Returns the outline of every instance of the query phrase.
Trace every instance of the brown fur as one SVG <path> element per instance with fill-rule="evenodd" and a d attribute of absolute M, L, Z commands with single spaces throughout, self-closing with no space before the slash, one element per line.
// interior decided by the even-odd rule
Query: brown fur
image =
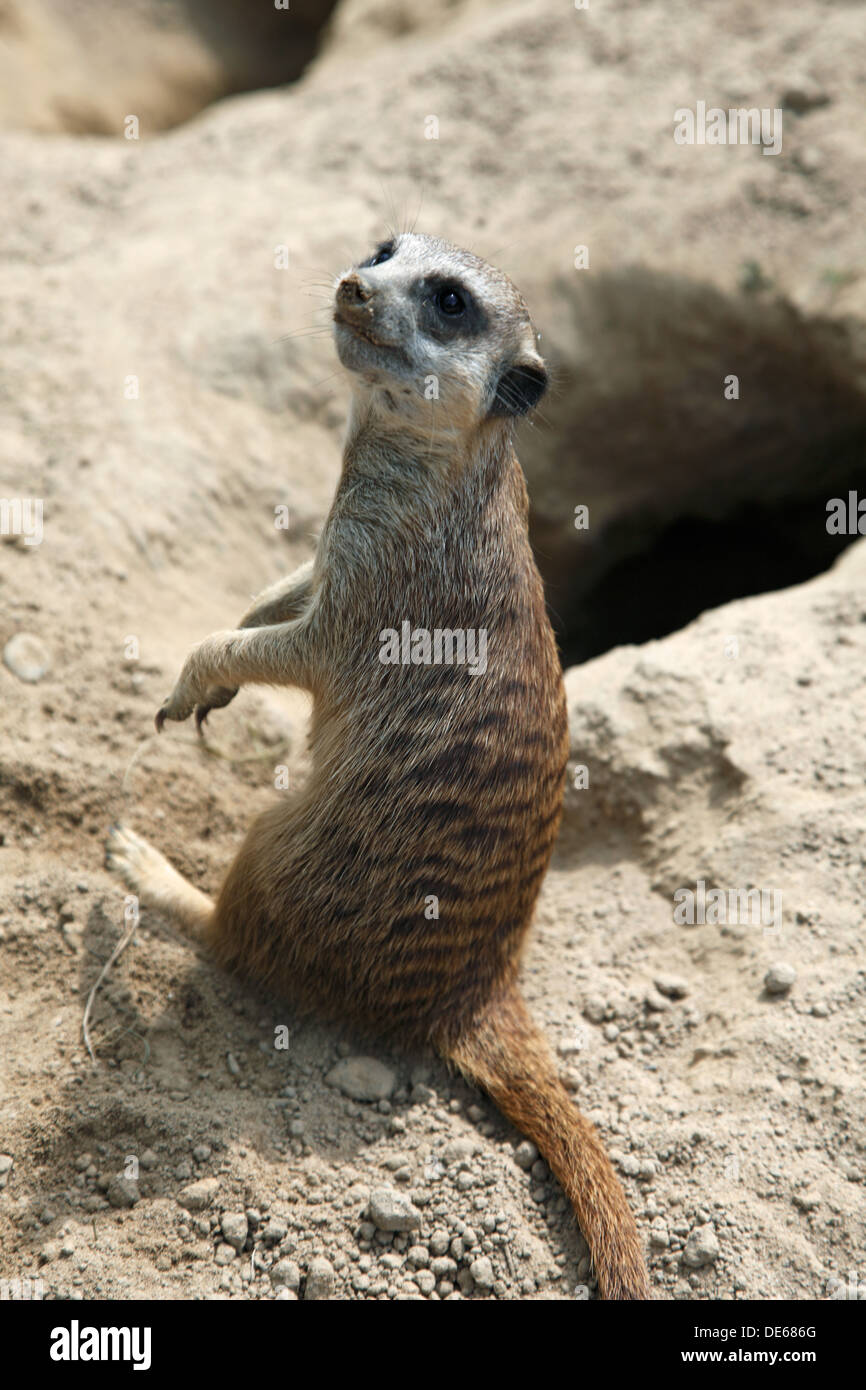
<path fill-rule="evenodd" d="M 528 1016 L 516 985 L 520 954 L 557 833 L 568 753 L 567 714 L 560 666 L 527 533 L 528 493 L 512 446 L 513 423 L 544 375 L 525 306 L 505 276 L 446 244 L 415 236 L 401 238 L 390 262 L 344 276 L 337 293 L 338 344 L 343 361 L 359 378 L 341 479 L 312 567 L 263 595 L 237 630 L 209 638 L 194 651 L 157 721 L 204 715 L 246 681 L 299 684 L 313 692 L 312 779 L 293 802 L 281 801 L 256 818 L 212 907 L 179 891 L 170 866 L 129 832 L 117 832 L 112 859 L 143 896 L 197 928 L 221 964 L 265 982 L 299 1006 L 409 1045 L 430 1043 L 491 1095 L 505 1115 L 535 1141 L 572 1202 L 591 1249 L 604 1298 L 649 1297 L 638 1232 L 619 1183 L 596 1134 L 564 1090 L 545 1040 Z M 474 676 L 466 665 L 382 665 L 379 633 L 406 620 L 415 628 L 487 631 L 487 670 Z M 423 319 L 414 287 L 432 266 L 469 286 L 484 312 L 469 330 Z M 439 400 L 420 400 L 416 379 L 434 373 Z M 438 917 L 424 914 L 431 896 L 438 899 Z"/>

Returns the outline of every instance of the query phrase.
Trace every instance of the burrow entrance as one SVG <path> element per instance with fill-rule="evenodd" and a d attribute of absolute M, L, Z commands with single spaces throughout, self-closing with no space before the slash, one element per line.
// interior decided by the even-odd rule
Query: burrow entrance
<path fill-rule="evenodd" d="M 728 297 L 711 286 L 631 268 L 574 291 L 547 347 L 555 382 L 538 422 L 524 434 L 518 450 L 528 476 L 532 506 L 530 533 L 565 666 L 582 662 L 622 644 L 640 643 L 678 631 L 705 611 L 737 599 L 799 584 L 828 569 L 858 535 L 856 505 L 863 499 L 866 532 L 866 333 L 861 322 L 804 317 L 786 302 L 745 295 Z M 845 530 L 837 534 L 827 505 L 837 497 L 846 504 Z M 588 526 L 575 527 L 576 509 L 584 507 Z"/>

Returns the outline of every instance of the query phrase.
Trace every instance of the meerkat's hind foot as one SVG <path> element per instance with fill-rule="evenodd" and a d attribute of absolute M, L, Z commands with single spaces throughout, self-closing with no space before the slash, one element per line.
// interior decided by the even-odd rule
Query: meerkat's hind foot
<path fill-rule="evenodd" d="M 213 900 L 189 883 L 162 854 L 127 826 L 116 825 L 111 828 L 106 844 L 106 866 L 121 876 L 143 905 L 153 907 L 163 912 L 195 937 L 201 938 L 212 920 L 214 908 Z"/>

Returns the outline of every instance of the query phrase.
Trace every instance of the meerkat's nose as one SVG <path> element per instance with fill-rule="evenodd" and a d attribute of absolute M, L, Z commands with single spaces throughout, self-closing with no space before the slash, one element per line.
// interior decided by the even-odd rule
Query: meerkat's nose
<path fill-rule="evenodd" d="M 372 289 L 365 284 L 357 273 L 353 272 L 343 278 L 337 288 L 336 297 L 337 303 L 346 307 L 359 306 L 369 301 L 373 293 Z"/>

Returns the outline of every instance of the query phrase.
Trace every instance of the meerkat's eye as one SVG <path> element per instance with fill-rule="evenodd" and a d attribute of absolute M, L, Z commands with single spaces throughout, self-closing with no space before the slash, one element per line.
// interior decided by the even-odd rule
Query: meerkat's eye
<path fill-rule="evenodd" d="M 363 263 L 363 267 L 372 267 L 377 266 L 387 261 L 393 257 L 395 247 L 393 241 L 380 246 L 367 261 Z"/>
<path fill-rule="evenodd" d="M 465 311 L 465 300 L 458 290 L 452 287 L 446 287 L 438 292 L 434 299 L 434 303 L 441 313 L 453 317 L 460 315 Z"/>

